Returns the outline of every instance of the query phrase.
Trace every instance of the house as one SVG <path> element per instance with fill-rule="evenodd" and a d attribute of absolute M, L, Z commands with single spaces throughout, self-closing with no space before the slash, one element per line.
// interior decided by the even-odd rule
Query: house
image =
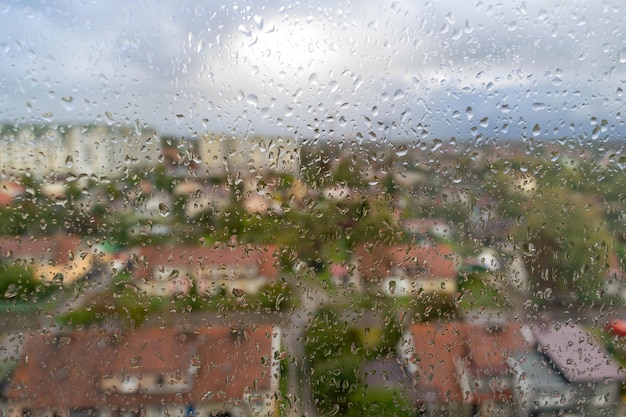
<path fill-rule="evenodd" d="M 142 415 L 148 417 L 161 415 L 186 416 L 192 412 L 201 415 L 273 415 L 276 410 L 275 400 L 278 388 L 279 368 L 277 360 L 280 336 L 280 329 L 269 326 L 262 326 L 251 329 L 237 329 L 229 327 L 202 328 L 192 332 L 186 332 L 173 328 L 148 328 L 125 334 L 95 330 L 80 331 L 67 335 L 38 334 L 30 337 L 26 344 L 23 355 L 8 384 L 6 392 L 11 415 L 55 415 L 62 416 L 85 415 L 116 417 Z"/>
<path fill-rule="evenodd" d="M 69 237 L 61 235 L 56 235 L 49 237 L 30 238 L 26 237 L 0 237 L 0 262 L 15 263 L 32 268 L 36 278 L 46 282 L 55 281 L 62 277 L 62 283 L 69 284 L 84 277 L 90 273 L 97 260 L 97 249 L 89 246 L 77 237 Z"/>
<path fill-rule="evenodd" d="M 334 286 L 338 288 L 348 288 L 358 292 L 362 291 L 361 279 L 359 271 L 355 268 L 353 264 L 347 264 L 343 262 L 341 263 L 331 263 L 328 268 L 330 274 L 330 278 Z"/>
<path fill-rule="evenodd" d="M 417 294 L 423 291 L 428 292 L 441 292 L 453 295 L 457 290 L 457 274 L 458 262 L 454 253 L 450 247 L 445 245 L 427 246 L 399 245 L 388 247 L 370 247 L 362 246 L 356 249 L 356 257 L 360 273 L 365 283 L 379 285 L 385 293 L 391 296 L 407 296 Z"/>
<path fill-rule="evenodd" d="M 0 182 L 0 207 L 6 207 L 10 205 L 17 199 L 24 196 L 26 191 L 25 187 L 17 181 L 4 180 Z"/>
<path fill-rule="evenodd" d="M 440 415 L 511 415 L 515 388 L 513 372 L 508 363 L 509 359 L 526 352 L 528 342 L 525 333 L 528 329 L 516 322 L 504 322 L 498 323 L 489 321 L 482 323 L 448 322 L 415 324 L 408 332 L 404 334 L 398 347 L 398 354 L 404 361 L 406 368 L 415 378 L 417 387 L 416 401 L 421 408 L 430 413 L 440 410 L 445 411 Z"/>
<path fill-rule="evenodd" d="M 431 416 L 450 416 L 459 417 L 472 415 L 473 405 L 472 390 L 468 373 L 465 365 L 468 355 L 464 332 L 463 324 L 454 322 L 444 322 L 440 323 L 426 323 L 416 324 L 402 336 L 397 348 L 397 354 L 402 360 L 405 367 L 413 377 L 416 390 L 415 402 L 421 412 Z"/>
<path fill-rule="evenodd" d="M 468 359 L 465 363 L 466 367 L 465 371 L 470 383 L 474 407 L 474 414 L 485 415 L 513 415 L 513 401 L 515 389 L 514 374 L 508 363 L 509 359 L 526 352 L 529 347 L 526 335 L 528 328 L 516 322 L 503 321 L 499 322 L 488 321 L 483 323 L 467 323 L 464 328 L 464 339 L 467 347 Z"/>
<path fill-rule="evenodd" d="M 611 416 L 616 414 L 620 393 L 621 384 L 626 378 L 624 372 L 595 339 L 578 324 L 554 322 L 554 323 L 539 323 L 531 327 L 533 335 L 537 342 L 535 351 L 509 359 L 509 365 L 514 369 L 516 386 L 515 394 L 516 416 L 525 417 L 548 413 L 563 415 L 594 415 Z"/>
<path fill-rule="evenodd" d="M 169 296 L 179 293 L 189 293 L 194 283 L 199 294 L 215 295 L 222 291 L 229 293 L 235 290 L 242 290 L 248 293 L 257 293 L 263 286 L 276 280 L 279 276 L 277 247 L 271 245 L 230 247 L 221 245 L 209 247 L 199 246 L 159 246 L 138 248 L 133 255 L 134 277 L 140 281 L 139 285 L 148 295 L 159 296 L 157 295 Z"/>

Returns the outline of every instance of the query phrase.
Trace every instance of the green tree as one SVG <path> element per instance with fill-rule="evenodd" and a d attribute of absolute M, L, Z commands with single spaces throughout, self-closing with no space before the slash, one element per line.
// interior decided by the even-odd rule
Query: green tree
<path fill-rule="evenodd" d="M 524 249 L 526 265 L 530 273 L 531 285 L 537 296 L 545 305 L 554 302 L 576 302 L 589 304 L 599 299 L 610 255 L 613 251 L 612 237 L 607 230 L 601 211 L 595 206 L 592 197 L 555 187 L 539 191 L 529 205 L 515 233 L 516 240 Z"/>

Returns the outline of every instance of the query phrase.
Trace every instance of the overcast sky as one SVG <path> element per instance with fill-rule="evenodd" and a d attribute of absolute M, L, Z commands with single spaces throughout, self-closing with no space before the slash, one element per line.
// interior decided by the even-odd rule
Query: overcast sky
<path fill-rule="evenodd" d="M 11 123 L 99 121 L 113 123 L 152 125 L 164 133 L 191 135 L 212 131 L 276 133 L 309 138 L 313 136 L 370 140 L 401 137 L 429 140 L 437 137 L 467 139 L 484 137 L 553 139 L 564 136 L 623 138 L 625 130 L 621 114 L 625 112 L 622 92 L 626 78 L 626 36 L 623 21 L 626 9 L 621 0 L 597 1 L 368 1 L 254 1 L 218 2 L 187 1 L 66 1 L 0 2 L 0 119 Z"/>

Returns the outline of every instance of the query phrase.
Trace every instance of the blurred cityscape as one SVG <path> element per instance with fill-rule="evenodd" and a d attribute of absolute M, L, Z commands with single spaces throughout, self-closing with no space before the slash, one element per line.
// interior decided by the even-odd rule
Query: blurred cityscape
<path fill-rule="evenodd" d="M 0 350 L 0 409 L 10 416 L 305 415 L 453 416 L 622 415 L 626 358 L 626 284 L 624 270 L 626 259 L 626 158 L 623 143 L 565 138 L 544 143 L 536 136 L 518 141 L 472 140 L 300 142 L 290 137 L 236 136 L 215 133 L 196 138 L 167 137 L 152 129 L 104 124 L 79 126 L 3 126 L 0 130 L 0 303 L 3 335 Z"/>

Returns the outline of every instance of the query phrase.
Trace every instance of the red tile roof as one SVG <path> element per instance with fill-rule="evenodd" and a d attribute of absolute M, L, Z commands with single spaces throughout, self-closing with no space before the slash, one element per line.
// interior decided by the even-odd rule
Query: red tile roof
<path fill-rule="evenodd" d="M 30 409 L 44 408 L 52 409 L 95 408 L 105 405 L 131 408 L 154 404 L 203 404 L 242 400 L 245 393 L 274 390 L 276 377 L 273 373 L 273 339 L 277 337 L 276 330 L 268 325 L 253 330 L 247 329 L 236 331 L 228 327 L 201 329 L 190 334 L 169 328 L 142 329 L 126 335 L 117 335 L 97 330 L 82 331 L 66 336 L 34 335 L 26 343 L 24 354 L 11 378 L 7 392 L 9 401 L 26 405 Z M 102 387 L 102 381 L 106 378 L 134 375 L 140 379 L 155 373 L 182 374 L 182 378 L 187 378 L 191 388 L 186 392 L 122 392 Z M 195 367 L 194 373 L 187 371 Z"/>
<path fill-rule="evenodd" d="M 377 247 L 367 248 L 363 246 L 357 248 L 356 252 L 362 275 L 364 279 L 377 281 L 391 275 L 394 268 L 409 268 L 415 270 L 417 276 L 425 279 L 434 278 L 455 278 L 457 267 L 454 254 L 451 248 L 445 245 L 440 245 L 432 247 L 408 245 L 399 245 L 390 247 Z"/>
<path fill-rule="evenodd" d="M 418 388 L 422 396 L 429 392 L 437 394 L 439 402 L 464 402 L 475 401 L 479 398 L 488 399 L 509 398 L 510 391 L 479 393 L 472 381 L 476 378 L 488 378 L 511 375 L 506 359 L 526 350 L 527 346 L 518 323 L 503 323 L 500 328 L 488 328 L 482 325 L 454 322 L 446 323 L 424 323 L 414 325 L 412 329 L 413 340 L 418 360 L 416 364 L 419 378 Z M 463 387 L 461 372 L 469 372 L 465 377 L 467 386 Z M 465 370 L 460 369 L 461 364 Z"/>
<path fill-rule="evenodd" d="M 506 360 L 516 354 L 527 350 L 528 346 L 521 331 L 521 326 L 517 323 L 504 323 L 502 324 L 487 325 L 481 324 L 471 325 L 467 325 L 465 333 L 470 356 L 470 368 L 476 373 L 480 373 L 484 375 L 503 375 L 508 374 L 509 370 Z"/>
<path fill-rule="evenodd" d="M 462 325 L 458 323 L 444 323 L 428 324 L 415 324 L 412 329 L 412 335 L 417 357 L 417 366 L 419 378 L 418 389 L 422 393 L 427 392 L 436 393 L 439 402 L 467 402 L 468 394 L 461 391 L 458 373 L 456 369 L 455 361 L 463 360 L 467 355 Z"/>
<path fill-rule="evenodd" d="M 163 266 L 186 268 L 194 270 L 199 269 L 204 269 L 211 266 L 237 266 L 254 265 L 257 269 L 259 275 L 269 278 L 274 278 L 278 276 L 278 247 L 271 245 L 262 245 L 260 246 L 238 246 L 234 247 L 222 246 L 205 247 L 201 246 L 159 246 L 138 248 L 135 252 L 134 259 L 135 270 L 137 278 L 151 278 L 153 269 Z"/>
<path fill-rule="evenodd" d="M 13 262 L 19 260 L 26 261 L 30 263 L 37 263 L 50 260 L 57 264 L 64 264 L 69 262 L 71 257 L 77 257 L 81 255 L 79 248 L 81 241 L 80 237 L 60 235 L 33 238 L 25 236 L 13 237 L 0 237 L 0 260 L 7 262 Z"/>

